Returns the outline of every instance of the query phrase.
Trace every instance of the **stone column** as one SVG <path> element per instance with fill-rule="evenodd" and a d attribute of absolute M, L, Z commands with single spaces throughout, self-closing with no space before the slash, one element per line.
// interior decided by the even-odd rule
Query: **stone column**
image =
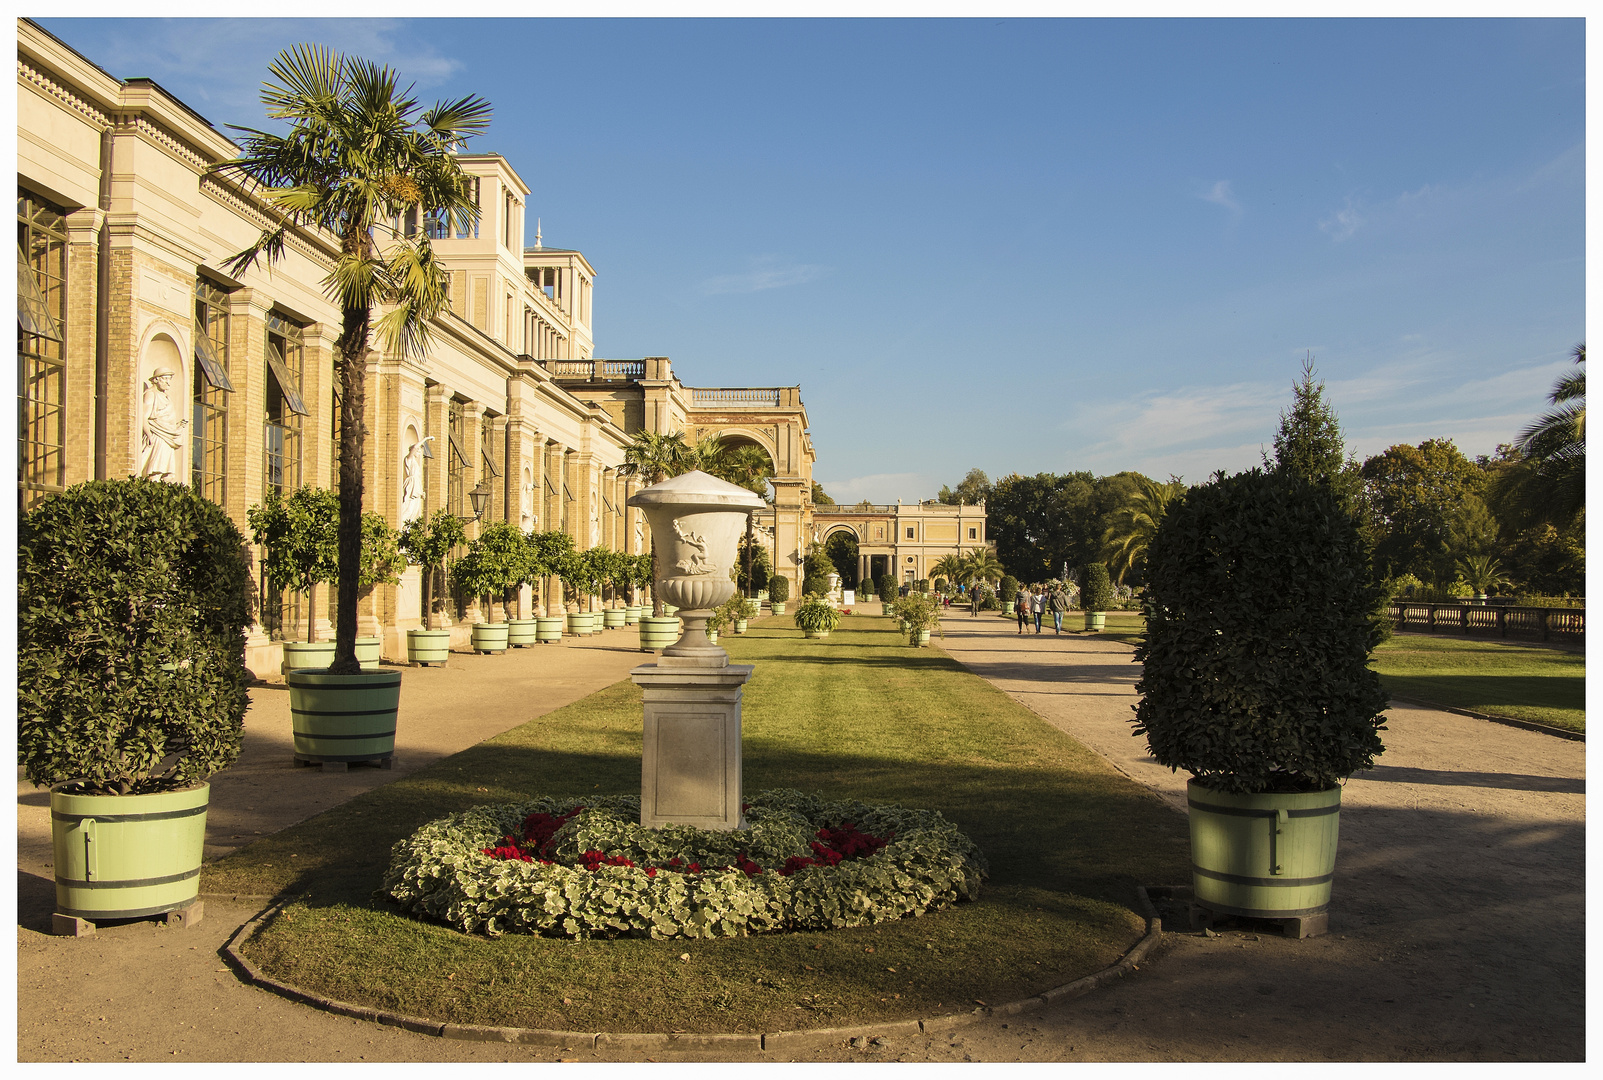
<path fill-rule="evenodd" d="M 565 516 L 563 512 L 564 496 L 564 472 L 567 450 L 564 445 L 553 440 L 546 444 L 544 453 L 546 482 L 544 527 L 542 531 L 563 531 Z M 560 616 L 566 614 L 561 579 L 554 574 L 546 579 L 545 589 L 547 616 Z"/>
<path fill-rule="evenodd" d="M 105 213 L 95 208 L 84 208 L 65 216 L 68 237 L 66 339 L 63 352 L 65 359 L 65 397 L 64 480 L 67 487 L 96 478 L 95 369 L 97 322 L 99 236 Z M 190 462 L 183 463 L 187 483 Z M 119 475 L 107 469 L 108 478 Z"/>

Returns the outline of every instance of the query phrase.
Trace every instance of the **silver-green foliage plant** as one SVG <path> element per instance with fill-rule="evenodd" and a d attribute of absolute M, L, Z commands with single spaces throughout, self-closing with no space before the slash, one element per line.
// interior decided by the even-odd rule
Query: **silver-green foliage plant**
<path fill-rule="evenodd" d="M 872 925 L 976 899 L 989 867 L 977 846 L 935 811 L 841 801 L 785 789 L 757 793 L 745 807 L 750 829 L 715 833 L 685 826 L 641 827 L 637 796 L 608 796 L 582 800 L 545 797 L 521 803 L 483 806 L 430 823 L 394 847 L 380 890 L 407 913 L 447 923 L 465 932 L 538 934 L 582 939 L 594 937 L 707 938 Z M 848 825 L 889 841 L 871 856 L 779 873 L 789 859 L 812 855 L 811 843 L 820 830 Z M 495 857 L 484 852 L 520 830 L 530 814 L 565 816 L 583 807 L 549 839 L 550 863 Z M 635 864 L 585 868 L 586 852 Z"/>
<path fill-rule="evenodd" d="M 19 522 L 17 645 L 19 763 L 36 786 L 82 781 L 86 793 L 125 794 L 169 790 L 193 784 L 234 763 L 240 751 L 247 696 L 244 645 L 250 607 L 250 578 L 242 535 L 221 509 L 184 486 L 133 478 L 80 484 L 30 510 Z"/>

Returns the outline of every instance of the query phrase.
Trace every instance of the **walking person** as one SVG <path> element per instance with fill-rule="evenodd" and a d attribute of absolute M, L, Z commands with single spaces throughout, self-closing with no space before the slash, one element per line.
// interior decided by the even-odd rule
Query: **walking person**
<path fill-rule="evenodd" d="M 1039 635 L 1042 631 L 1042 617 L 1046 604 L 1044 586 L 1037 586 L 1031 596 L 1031 607 L 1036 634 Z"/>
<path fill-rule="evenodd" d="M 1029 616 L 1030 602 L 1028 593 L 1022 587 L 1015 597 L 1015 611 L 1018 623 L 1018 635 L 1024 634 Z"/>
<path fill-rule="evenodd" d="M 1050 595 L 1049 602 L 1055 629 L 1055 635 L 1061 635 L 1063 615 L 1069 608 L 1067 593 L 1061 584 L 1055 584 Z"/>

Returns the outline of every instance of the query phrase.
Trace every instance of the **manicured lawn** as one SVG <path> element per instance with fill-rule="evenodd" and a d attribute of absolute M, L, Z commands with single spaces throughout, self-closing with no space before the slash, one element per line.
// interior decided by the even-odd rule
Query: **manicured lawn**
<path fill-rule="evenodd" d="M 1544 723 L 1574 731 L 1585 731 L 1585 656 L 1581 653 L 1494 641 L 1399 633 L 1376 650 L 1371 662 L 1390 695 Z"/>
<path fill-rule="evenodd" d="M 1185 820 L 1081 747 L 937 651 L 912 649 L 882 617 L 851 616 L 826 640 L 806 642 L 785 617 L 759 619 L 748 634 L 725 639 L 734 660 L 758 664 L 744 695 L 744 770 L 747 791 L 780 786 L 940 810 L 982 846 L 992 871 L 979 902 L 875 928 L 711 941 L 570 941 L 510 935 L 492 940 L 397 916 L 373 895 L 392 844 L 428 820 L 483 802 L 511 801 L 539 793 L 639 792 L 641 737 L 640 691 L 625 681 L 208 865 L 205 890 L 299 895 L 245 951 L 271 975 L 331 997 L 454 1022 L 605 1031 L 770 1031 L 935 1015 L 1021 998 L 1102 968 L 1137 940 L 1144 925 L 1132 910 L 1137 884 L 1175 884 L 1188 880 Z"/>

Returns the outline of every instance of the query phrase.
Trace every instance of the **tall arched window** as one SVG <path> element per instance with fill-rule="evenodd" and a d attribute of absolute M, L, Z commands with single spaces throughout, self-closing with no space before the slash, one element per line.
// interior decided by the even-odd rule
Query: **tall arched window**
<path fill-rule="evenodd" d="M 65 489 L 65 432 L 66 428 L 65 339 L 67 300 L 67 236 L 64 212 L 24 190 L 18 189 L 19 264 L 18 269 L 18 371 L 19 505 L 25 511 L 48 495 Z"/>

